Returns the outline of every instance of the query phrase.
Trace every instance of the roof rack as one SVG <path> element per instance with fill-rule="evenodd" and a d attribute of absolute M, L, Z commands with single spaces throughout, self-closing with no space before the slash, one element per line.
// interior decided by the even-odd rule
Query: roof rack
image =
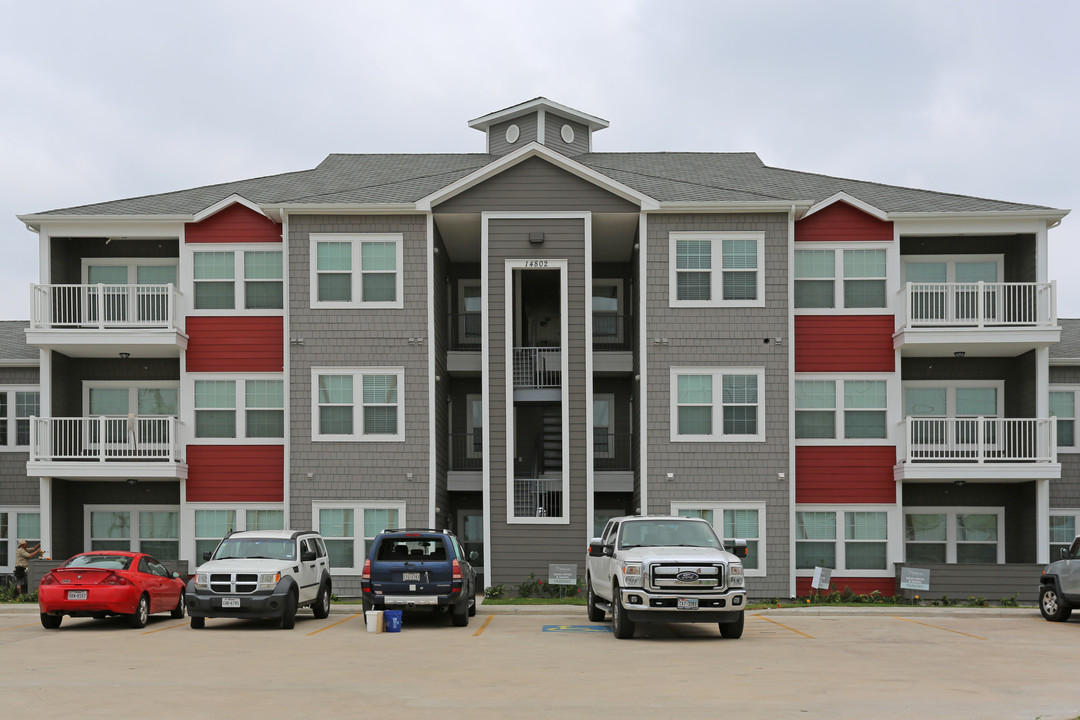
<path fill-rule="evenodd" d="M 386 533 L 415 532 L 440 533 L 444 533 L 448 535 L 453 535 L 454 533 L 448 529 L 439 530 L 431 528 L 386 528 L 381 532 Z"/>

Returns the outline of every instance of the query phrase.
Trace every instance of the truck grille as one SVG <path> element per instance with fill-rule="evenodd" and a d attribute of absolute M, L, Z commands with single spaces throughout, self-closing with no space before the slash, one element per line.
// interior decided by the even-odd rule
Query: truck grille
<path fill-rule="evenodd" d="M 211 592 L 219 594 L 250 594 L 255 592 L 258 586 L 258 574 L 250 573 L 238 573 L 234 574 L 222 573 L 211 573 L 210 578 L 210 586 Z"/>
<path fill-rule="evenodd" d="M 725 587 L 724 570 L 724 565 L 656 564 L 649 566 L 649 580 L 652 589 L 660 591 L 690 592 L 699 591 L 712 591 L 721 590 Z"/>

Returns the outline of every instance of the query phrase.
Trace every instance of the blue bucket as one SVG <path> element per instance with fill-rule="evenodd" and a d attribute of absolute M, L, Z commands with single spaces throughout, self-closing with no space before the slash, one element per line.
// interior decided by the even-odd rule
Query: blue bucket
<path fill-rule="evenodd" d="M 384 612 L 384 630 L 388 633 L 396 633 L 401 631 L 402 623 L 402 610 L 388 610 Z"/>

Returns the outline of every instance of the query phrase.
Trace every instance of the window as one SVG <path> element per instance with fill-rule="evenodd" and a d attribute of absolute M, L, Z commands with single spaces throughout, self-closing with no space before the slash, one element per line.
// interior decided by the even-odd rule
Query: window
<path fill-rule="evenodd" d="M 615 444 L 613 411 L 614 407 L 614 394 L 596 394 L 593 401 L 593 451 L 594 459 L 609 459 L 614 457 Z"/>
<path fill-rule="evenodd" d="M 1049 415 L 1057 418 L 1057 449 L 1072 452 L 1078 450 L 1075 428 L 1077 400 L 1077 389 L 1068 389 L 1060 387 L 1049 392 Z"/>
<path fill-rule="evenodd" d="M 1004 563 L 1004 512 L 1003 508 L 979 507 L 975 508 L 910 508 L 904 518 L 906 563 Z"/>
<path fill-rule="evenodd" d="M 765 503 L 696 503 L 672 503 L 671 513 L 680 516 L 701 518 L 710 522 L 728 548 L 735 539 L 747 540 L 748 556 L 741 561 L 749 576 L 764 576 L 766 567 L 764 551 L 765 531 Z"/>
<path fill-rule="evenodd" d="M 275 377 L 271 378 L 233 379 L 217 377 L 193 380 L 195 423 L 195 438 L 203 439 L 239 438 L 258 441 L 272 441 L 284 438 L 284 381 Z"/>
<path fill-rule="evenodd" d="M 311 307 L 337 308 L 356 307 L 381 308 L 403 308 L 402 289 L 403 235 L 396 234 L 311 234 Z"/>
<path fill-rule="evenodd" d="M 177 260 L 173 258 L 89 258 L 83 260 L 83 281 L 88 286 L 83 302 L 84 320 L 88 323 L 163 324 L 173 319 L 170 314 L 176 312 L 172 304 L 177 283 Z"/>
<path fill-rule="evenodd" d="M 16 544 L 19 539 L 26 539 L 31 547 L 36 546 L 40 541 L 41 536 L 40 523 L 40 514 L 36 508 L 14 506 L 0 508 L 0 570 L 11 571 L 14 567 Z"/>
<path fill-rule="evenodd" d="M 798 309 L 846 309 L 851 310 L 888 308 L 887 289 L 887 251 L 883 249 L 867 248 L 841 249 L 823 249 L 801 249 L 795 251 L 794 264 L 794 307 Z M 837 271 L 839 267 L 842 273 L 838 284 Z"/>
<path fill-rule="evenodd" d="M 212 553 L 222 539 L 230 532 L 238 530 L 236 523 L 236 510 L 195 510 L 195 522 L 194 529 L 196 549 L 196 564 L 200 564 L 207 553 Z"/>
<path fill-rule="evenodd" d="M 672 232 L 669 237 L 670 289 L 670 306 L 675 307 L 714 307 L 718 306 L 747 307 L 764 305 L 764 273 L 763 266 L 764 232 Z"/>
<path fill-rule="evenodd" d="M 30 443 L 30 418 L 40 416 L 40 393 L 35 389 L 11 387 L 2 387 L 0 391 L 0 451 L 28 448 Z"/>
<path fill-rule="evenodd" d="M 312 506 L 317 529 L 322 535 L 329 554 L 331 567 L 337 571 L 360 573 L 372 541 L 382 530 L 401 526 L 405 516 L 405 503 L 369 503 L 357 504 L 333 503 Z"/>
<path fill-rule="evenodd" d="M 621 346 L 624 340 L 624 317 L 620 314 L 623 307 L 623 281 L 619 279 L 598 279 L 593 281 L 592 296 L 592 332 L 594 346 Z"/>
<path fill-rule="evenodd" d="M 850 506 L 842 510 L 804 510 L 796 512 L 796 570 L 811 571 L 817 567 L 830 568 L 852 576 L 881 576 L 888 572 L 888 512 L 861 506 Z"/>
<path fill-rule="evenodd" d="M 927 322 L 942 321 L 948 323 L 966 320 L 993 320 L 1003 317 L 1005 297 L 1003 291 L 997 284 L 1003 282 L 1004 257 L 991 255 L 976 256 L 972 255 L 953 258 L 938 256 L 903 256 L 903 283 L 911 283 L 908 312 L 910 320 Z"/>
<path fill-rule="evenodd" d="M 919 452 L 932 452 L 936 448 L 967 445 L 965 452 L 974 452 L 981 440 L 982 447 L 992 447 L 998 443 L 999 424 L 992 422 L 981 422 L 975 418 L 999 418 L 1000 399 L 1003 395 L 1004 383 L 999 381 L 949 381 L 903 385 L 905 418 L 917 418 L 909 427 L 909 446 Z"/>
<path fill-rule="evenodd" d="M 671 441 L 717 442 L 722 441 L 764 441 L 763 395 L 764 373 L 763 368 L 729 368 L 723 369 L 671 368 Z"/>
<path fill-rule="evenodd" d="M 212 552 L 218 544 L 229 532 L 248 530 L 280 530 L 285 528 L 285 511 L 278 505 L 255 505 L 232 507 L 222 507 L 216 504 L 191 507 L 191 515 L 185 516 L 185 522 L 194 528 L 194 557 L 196 564 L 201 564 L 205 553 Z"/>
<path fill-rule="evenodd" d="M 195 310 L 281 310 L 283 306 L 283 253 L 279 250 L 225 250 L 212 252 L 198 251 L 193 253 L 194 305 Z M 237 291 L 237 268 L 242 268 L 242 289 Z M 241 304 L 238 308 L 238 298 L 242 298 Z"/>
<path fill-rule="evenodd" d="M 170 561 L 179 560 L 179 509 L 174 506 L 151 505 L 147 506 L 84 506 L 85 547 L 90 550 L 118 550 L 144 552 L 153 555 L 157 560 Z"/>
<path fill-rule="evenodd" d="M 1061 558 L 1061 549 L 1069 549 L 1080 528 L 1080 509 L 1072 510 L 1063 510 L 1051 509 L 1049 519 L 1049 534 L 1050 548 L 1049 561 L 1053 562 Z"/>
<path fill-rule="evenodd" d="M 199 438 L 236 438 L 236 382 L 223 380 L 196 380 L 194 385 L 195 391 L 195 415 L 196 419 L 195 436 Z"/>
<path fill-rule="evenodd" d="M 313 413 L 312 422 L 314 440 L 331 441 L 400 441 L 404 439 L 403 422 L 403 394 L 401 389 L 404 377 L 404 368 L 379 368 L 363 369 L 341 368 L 314 368 L 312 372 Z"/>

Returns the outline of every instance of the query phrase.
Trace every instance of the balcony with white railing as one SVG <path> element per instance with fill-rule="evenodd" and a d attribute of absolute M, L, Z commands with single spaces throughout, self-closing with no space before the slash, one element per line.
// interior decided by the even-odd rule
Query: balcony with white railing
<path fill-rule="evenodd" d="M 109 416 L 68 418 L 30 418 L 30 455 L 27 467 L 28 475 L 64 478 L 186 478 L 187 471 L 179 436 L 180 422 L 174 417 L 143 417 L 133 415 L 121 417 Z"/>
<path fill-rule="evenodd" d="M 513 383 L 515 388 L 549 389 L 561 387 L 561 347 L 515 347 L 513 351 Z"/>
<path fill-rule="evenodd" d="M 126 345 L 142 356 L 177 356 L 187 343 L 180 293 L 173 284 L 98 284 L 77 285 L 65 284 L 31 285 L 30 326 L 27 332 L 28 343 L 38 347 L 57 350 L 73 356 L 93 356 L 103 353 L 99 346 Z"/>
<path fill-rule="evenodd" d="M 976 282 L 972 283 L 907 283 L 900 291 L 893 346 L 904 349 L 905 354 L 931 355 L 939 352 L 943 344 L 955 348 L 950 352 L 963 351 L 981 355 L 992 355 L 1015 350 L 1014 354 L 1056 342 L 1060 339 L 1060 328 L 1057 323 L 1056 288 L 1054 282 L 1019 282 L 997 283 Z"/>
<path fill-rule="evenodd" d="M 993 482 L 1015 482 L 1034 479 L 1055 479 L 1060 477 L 1061 467 L 1057 460 L 1056 418 L 942 417 L 909 417 L 904 419 L 902 443 L 898 464 L 894 469 L 894 477 L 901 480 L 973 480 Z"/>

